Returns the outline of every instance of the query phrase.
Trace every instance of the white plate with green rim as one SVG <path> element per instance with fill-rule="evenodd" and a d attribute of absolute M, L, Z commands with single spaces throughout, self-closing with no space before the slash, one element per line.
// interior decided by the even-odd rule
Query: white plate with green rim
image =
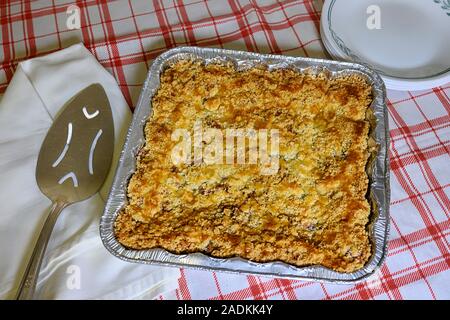
<path fill-rule="evenodd" d="M 333 57 L 368 64 L 381 75 L 388 88 L 399 90 L 421 90 L 436 87 L 450 82 L 450 0 L 360 0 L 356 1 L 340 0 L 326 0 L 322 9 L 321 24 L 322 39 L 327 49 Z"/>

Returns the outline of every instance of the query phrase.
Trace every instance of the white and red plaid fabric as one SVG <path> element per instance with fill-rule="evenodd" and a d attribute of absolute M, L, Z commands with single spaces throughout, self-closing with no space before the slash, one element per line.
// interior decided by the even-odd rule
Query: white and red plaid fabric
<path fill-rule="evenodd" d="M 149 66 L 156 56 L 171 47 L 190 45 L 227 48 L 261 52 L 314 57 L 327 57 L 320 39 L 319 27 L 322 0 L 210 0 L 163 0 L 145 1 L 141 0 L 95 1 L 40 0 L 36 1 L 2 0 L 0 4 L 0 42 L 0 95 L 4 92 L 18 63 L 22 60 L 61 49 L 80 40 L 114 76 L 131 108 L 135 105 Z M 388 104 L 391 142 L 390 147 L 391 169 L 391 229 L 388 256 L 380 272 L 368 281 L 355 285 L 341 285 L 287 280 L 184 269 L 177 290 L 159 298 L 199 299 L 450 299 L 450 97 L 450 83 L 432 90 L 417 92 L 388 92 Z M 80 8 L 81 30 L 68 30 L 66 24 L 68 16 L 66 10 L 72 3 Z"/>

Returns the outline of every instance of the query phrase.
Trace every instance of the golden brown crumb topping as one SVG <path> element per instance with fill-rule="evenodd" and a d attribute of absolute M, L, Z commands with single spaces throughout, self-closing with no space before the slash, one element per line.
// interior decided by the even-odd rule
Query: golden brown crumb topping
<path fill-rule="evenodd" d="M 369 124 L 366 120 L 366 111 L 371 102 L 371 88 L 363 78 L 355 75 L 329 78 L 323 75 L 310 75 L 287 69 L 270 71 L 261 67 L 237 72 L 232 65 L 214 64 L 205 65 L 198 61 L 182 60 L 172 65 L 161 74 L 161 84 L 152 101 L 153 113 L 145 127 L 146 143 L 137 157 L 137 168 L 128 185 L 129 203 L 117 218 L 114 231 L 119 242 L 129 248 L 144 249 L 159 247 L 175 253 L 203 252 L 215 257 L 238 256 L 259 262 L 281 261 L 298 266 L 319 264 L 341 272 L 351 272 L 363 267 L 372 253 L 367 228 L 371 208 L 366 198 L 368 179 L 365 168 L 369 156 L 368 143 Z M 207 127 L 226 130 L 232 128 L 279 129 L 279 168 L 275 175 L 261 175 L 257 164 L 173 164 L 170 153 L 178 141 L 172 141 L 171 136 L 175 129 L 184 128 L 193 131 L 194 122 L 199 120 Z"/>

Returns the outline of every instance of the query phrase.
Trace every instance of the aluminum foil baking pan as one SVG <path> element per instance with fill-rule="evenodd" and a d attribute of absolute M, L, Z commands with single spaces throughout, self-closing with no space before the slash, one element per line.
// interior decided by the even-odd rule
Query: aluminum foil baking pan
<path fill-rule="evenodd" d="M 382 263 L 386 254 L 389 225 L 389 167 L 388 148 L 389 142 L 385 89 L 382 79 L 371 68 L 359 64 L 315 59 L 243 52 L 211 48 L 179 47 L 167 51 L 154 60 L 142 89 L 122 153 L 113 183 L 100 224 L 100 234 L 105 247 L 115 256 L 126 261 L 142 263 L 240 273 L 249 273 L 267 276 L 306 280 L 325 281 L 343 283 L 363 280 L 375 273 Z M 126 193 L 128 181 L 135 169 L 137 153 L 144 144 L 144 127 L 152 109 L 151 101 L 160 84 L 160 75 L 168 65 L 180 59 L 201 59 L 205 63 L 232 62 L 240 70 L 258 65 L 266 65 L 269 69 L 280 68 L 292 68 L 301 72 L 314 73 L 324 72 L 330 76 L 344 75 L 357 73 L 367 79 L 373 89 L 373 99 L 368 117 L 372 124 L 370 139 L 377 144 L 377 151 L 369 162 L 367 168 L 370 180 L 368 196 L 373 206 L 369 228 L 373 251 L 371 258 L 363 268 L 351 273 L 340 273 L 321 266 L 311 266 L 299 267 L 280 262 L 257 263 L 237 257 L 231 258 L 214 258 L 202 253 L 174 254 L 159 248 L 144 250 L 127 249 L 116 240 L 114 232 L 114 222 L 120 211 L 127 203 Z"/>

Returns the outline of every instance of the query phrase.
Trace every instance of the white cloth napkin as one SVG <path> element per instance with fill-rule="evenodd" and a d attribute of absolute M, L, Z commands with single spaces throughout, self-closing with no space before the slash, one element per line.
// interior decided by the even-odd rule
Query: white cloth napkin
<path fill-rule="evenodd" d="M 177 288 L 180 269 L 128 263 L 112 256 L 103 246 L 99 237 L 99 221 L 115 170 L 117 162 L 131 118 L 131 113 L 114 78 L 105 70 L 82 44 L 77 44 L 57 52 L 20 63 L 0 103 L 0 298 L 13 298 L 46 216 L 52 204 L 38 189 L 35 179 L 35 170 L 39 149 L 53 120 L 66 101 L 82 89 L 93 83 L 100 83 L 104 87 L 111 105 L 114 120 L 116 143 L 112 170 L 100 192 L 89 199 L 69 206 L 62 213 L 53 231 L 41 269 L 35 299 L 151 299 L 164 292 Z"/>

